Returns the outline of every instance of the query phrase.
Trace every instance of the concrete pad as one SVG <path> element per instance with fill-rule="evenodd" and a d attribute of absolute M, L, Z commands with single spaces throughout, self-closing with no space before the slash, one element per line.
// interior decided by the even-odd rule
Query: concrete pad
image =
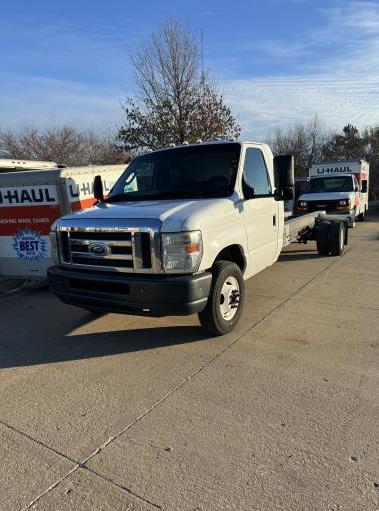
<path fill-rule="evenodd" d="M 157 508 L 132 495 L 124 489 L 118 487 L 99 477 L 88 470 L 79 469 L 62 481 L 58 486 L 54 488 L 40 499 L 31 509 L 41 511 L 151 511 L 156 510 Z"/>
<path fill-rule="evenodd" d="M 325 271 L 306 287 L 242 337 L 202 372 L 198 374 L 164 402 L 90 460 L 87 464 L 99 474 L 142 494 L 166 509 L 203 510 L 321 509 L 373 510 L 378 508 L 378 458 L 377 426 L 379 422 L 378 381 L 378 343 L 379 317 L 376 310 L 365 310 L 361 321 L 361 308 L 315 304 L 298 301 L 298 297 L 323 280 Z M 333 264 L 337 269 L 344 259 L 339 258 Z M 336 279 L 329 284 L 332 291 L 336 285 Z"/>
<path fill-rule="evenodd" d="M 284 300 L 294 293 L 323 270 L 333 263 L 332 259 L 319 257 L 314 247 L 309 244 L 307 245 L 291 245 L 285 248 L 277 263 L 256 275 L 248 281 L 254 288 L 256 295 L 259 296 Z"/>
<path fill-rule="evenodd" d="M 97 317 L 81 311 L 75 311 L 78 327 L 73 327 L 74 320 L 71 316 L 71 307 L 61 306 L 59 317 L 53 300 L 46 333 L 32 331 L 28 339 L 31 345 L 23 360 L 21 347 L 26 342 L 25 335 L 29 325 L 43 325 L 47 309 L 34 304 L 32 316 L 25 316 L 24 326 L 16 328 L 17 337 L 7 344 L 7 354 L 2 364 L 10 366 L 20 364 L 16 369 L 8 369 L 8 377 L 0 380 L 1 403 L 0 416 L 7 422 L 79 462 L 142 415 L 215 356 L 250 326 L 258 321 L 278 305 L 278 301 L 251 297 L 252 310 L 248 312 L 236 331 L 221 338 L 211 338 L 199 328 L 196 317 L 159 319 L 109 315 Z M 38 361 L 39 365 L 24 367 L 27 363 L 34 344 L 39 357 L 31 356 L 31 365 Z M 61 319 L 54 332 L 52 318 Z M 1 326 L 10 333 L 10 323 Z M 40 295 L 40 303 L 45 304 L 45 295 Z M 41 346 L 40 337 L 45 338 Z M 43 345 L 48 348 L 44 354 Z"/>
<path fill-rule="evenodd" d="M 89 466 L 98 473 L 143 494 L 166 509 L 192 510 L 313 509 L 315 501 L 318 509 L 375 509 L 379 497 L 376 489 L 378 449 L 376 438 L 376 427 L 379 418 L 372 370 L 366 380 L 363 374 L 367 361 L 362 355 L 359 374 L 347 384 L 351 368 L 347 365 L 334 373 L 326 353 L 315 348 L 306 358 L 300 354 L 307 344 L 295 343 L 288 348 L 283 338 L 284 321 L 277 323 L 277 316 L 288 312 L 279 310 L 241 339 L 211 365 L 168 399 L 163 406 L 156 409 L 89 461 Z M 303 340 L 313 342 L 303 332 L 304 324 L 298 321 Z M 274 323 L 278 329 L 273 337 L 269 327 Z M 295 327 L 293 338 L 301 337 Z M 299 304 L 291 304 L 294 313 Z M 356 356 L 353 351 L 350 356 L 352 362 Z M 297 358 L 291 353 L 300 350 Z M 344 372 L 344 379 L 340 384 L 340 377 Z M 347 347 L 340 346 L 341 353 Z M 329 337 L 332 343 L 339 342 Z"/>
<path fill-rule="evenodd" d="M 248 305 L 238 330 L 225 338 L 208 338 L 198 326 L 197 317 L 154 319 L 112 315 L 96 316 L 61 303 L 45 291 L 26 292 L 2 299 L 0 330 L 0 417 L 34 438 L 34 442 L 8 429 L 1 446 L 6 446 L 3 498 L 5 509 L 19 509 L 47 491 L 35 504 L 43 509 L 124 509 L 151 506 L 176 511 L 249 510 L 378 510 L 377 435 L 378 414 L 377 389 L 378 345 L 377 274 L 379 224 L 377 220 L 356 226 L 348 254 L 342 258 L 318 258 L 311 245 L 288 247 L 278 263 L 247 282 Z M 78 469 L 73 462 L 88 458 L 91 471 Z M 70 457 L 71 461 L 41 445 L 38 441 Z M 10 444 L 8 437 L 22 439 Z"/>
<path fill-rule="evenodd" d="M 62 354 L 76 345 L 76 340 L 65 336 L 66 334 L 83 323 L 87 322 L 90 316 L 89 314 L 76 307 L 62 306 L 61 302 L 49 293 L 47 288 L 33 291 L 28 291 L 1 299 L 0 344 L 0 368 L 3 376 L 13 380 L 20 374 L 25 374 L 25 367 L 31 367 L 48 362 L 52 362 L 58 359 Z"/>
<path fill-rule="evenodd" d="M 71 470 L 75 469 L 75 464 L 15 431 L 0 423 L 0 458 L 1 462 L 0 485 L 0 493 L 1 497 L 0 508 L 5 511 L 18 510 L 22 509 L 57 481 L 62 478 Z"/>
<path fill-rule="evenodd" d="M 377 241 L 363 241 L 338 261 L 339 262 L 323 272 L 319 278 L 311 283 L 297 295 L 298 299 L 303 301 L 328 303 L 336 305 L 345 305 L 354 307 L 371 308 L 379 310 L 379 268 L 378 264 L 379 252 L 379 247 Z"/>

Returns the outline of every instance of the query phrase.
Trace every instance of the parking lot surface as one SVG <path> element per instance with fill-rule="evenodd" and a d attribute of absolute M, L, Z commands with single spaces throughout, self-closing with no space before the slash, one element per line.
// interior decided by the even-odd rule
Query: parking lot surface
<path fill-rule="evenodd" d="M 247 282 L 247 306 L 242 320 L 235 333 L 212 339 L 198 327 L 197 317 L 152 319 L 109 314 L 97 316 L 59 302 L 45 289 L 17 293 L 0 297 L 0 411 L 1 509 L 138 511 L 303 510 L 377 510 L 379 506 L 378 392 L 379 308 L 379 217 L 374 215 L 351 231 L 347 253 L 342 258 L 318 257 L 313 243 L 288 247 L 277 263 Z"/>

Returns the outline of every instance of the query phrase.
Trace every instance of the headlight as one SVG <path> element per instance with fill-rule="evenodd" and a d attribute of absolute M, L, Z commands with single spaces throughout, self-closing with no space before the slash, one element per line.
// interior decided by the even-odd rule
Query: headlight
<path fill-rule="evenodd" d="M 51 230 L 49 236 L 50 240 L 51 254 L 54 264 L 58 265 L 59 263 L 58 247 L 57 238 L 57 234 L 55 230 Z"/>
<path fill-rule="evenodd" d="M 308 203 L 306 201 L 302 201 L 299 203 L 300 207 L 306 208 L 308 207 Z"/>
<path fill-rule="evenodd" d="M 192 231 L 190 232 L 161 234 L 162 246 L 162 260 L 163 270 L 166 272 L 194 272 L 198 269 L 201 259 L 203 250 L 202 247 L 202 239 L 200 231 Z"/>
<path fill-rule="evenodd" d="M 350 205 L 350 200 L 348 199 L 344 200 L 340 200 L 339 203 L 340 206 L 345 206 Z"/>

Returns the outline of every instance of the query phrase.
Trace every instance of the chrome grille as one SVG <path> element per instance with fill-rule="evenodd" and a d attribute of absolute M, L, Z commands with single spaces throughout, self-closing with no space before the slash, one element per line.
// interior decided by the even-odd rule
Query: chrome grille
<path fill-rule="evenodd" d="M 112 267 L 133 268 L 132 237 L 132 233 L 92 233 L 72 232 L 69 236 L 69 242 L 72 264 L 77 265 L 93 265 L 105 267 Z M 99 246 L 107 247 L 109 251 L 107 254 L 95 256 L 90 252 L 90 246 Z"/>
<path fill-rule="evenodd" d="M 157 229 L 144 227 L 135 229 L 128 227 L 93 227 L 65 227 L 59 226 L 57 232 L 60 264 L 70 268 L 119 272 L 160 272 L 160 265 L 157 257 L 158 243 Z"/>

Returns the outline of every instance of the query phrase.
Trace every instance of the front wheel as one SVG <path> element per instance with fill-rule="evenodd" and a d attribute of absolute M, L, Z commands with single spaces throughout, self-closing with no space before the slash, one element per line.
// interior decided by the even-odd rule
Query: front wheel
<path fill-rule="evenodd" d="M 203 328 L 214 335 L 223 335 L 232 331 L 236 325 L 240 318 L 243 310 L 245 298 L 245 289 L 244 282 L 241 270 L 236 264 L 228 261 L 216 261 L 212 269 L 212 282 L 207 304 L 205 309 L 198 314 L 200 322 Z"/>

